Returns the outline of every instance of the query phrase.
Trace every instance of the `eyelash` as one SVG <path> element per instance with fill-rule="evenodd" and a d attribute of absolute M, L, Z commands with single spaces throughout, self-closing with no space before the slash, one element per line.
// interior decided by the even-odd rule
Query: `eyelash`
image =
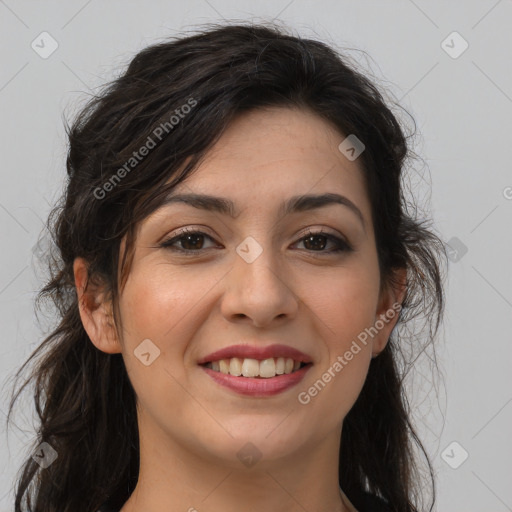
<path fill-rule="evenodd" d="M 344 252 L 352 252 L 353 250 L 351 245 L 340 238 L 322 231 L 312 231 L 310 230 L 296 242 L 301 242 L 310 237 L 323 236 L 336 245 L 336 249 L 329 251 L 316 251 L 310 250 L 306 252 L 312 253 L 329 254 Z M 193 230 L 186 228 L 171 238 L 163 241 L 160 245 L 160 247 L 176 251 L 185 255 L 198 255 L 198 253 L 207 249 L 192 250 L 174 247 L 171 246 L 175 243 L 185 238 L 185 236 L 192 235 L 202 235 L 212 240 L 214 239 L 205 233 L 198 230 Z"/>

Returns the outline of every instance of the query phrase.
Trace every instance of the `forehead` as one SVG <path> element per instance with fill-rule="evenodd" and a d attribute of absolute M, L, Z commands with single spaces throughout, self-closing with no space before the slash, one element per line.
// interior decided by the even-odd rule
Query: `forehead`
<path fill-rule="evenodd" d="M 350 161 L 337 147 L 347 137 L 332 125 L 310 111 L 286 108 L 265 108 L 242 114 L 231 123 L 194 172 L 175 188 L 174 192 L 193 192 L 228 197 L 242 210 L 246 207 L 267 208 L 273 203 L 282 203 L 284 198 L 302 194 L 336 193 L 344 195 L 357 205 L 365 217 L 370 217 L 370 207 L 364 182 L 363 170 L 358 160 Z"/>

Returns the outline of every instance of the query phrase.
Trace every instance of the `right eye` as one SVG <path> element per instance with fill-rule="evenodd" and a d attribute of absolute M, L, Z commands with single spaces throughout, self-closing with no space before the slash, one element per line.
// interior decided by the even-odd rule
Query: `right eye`
<path fill-rule="evenodd" d="M 199 241 L 205 237 L 213 240 L 210 236 L 200 231 L 186 228 L 167 240 L 164 240 L 160 245 L 161 247 L 186 254 L 196 254 L 205 249 L 202 247 L 193 247 L 197 245 L 204 245 Z M 180 243 L 182 247 L 174 247 L 175 243 Z M 183 247 L 183 244 L 190 246 L 188 247 Z"/>

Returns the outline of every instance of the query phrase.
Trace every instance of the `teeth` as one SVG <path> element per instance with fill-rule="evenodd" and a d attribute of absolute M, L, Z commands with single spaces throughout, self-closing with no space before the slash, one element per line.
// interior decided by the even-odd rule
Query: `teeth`
<path fill-rule="evenodd" d="M 301 365 L 301 361 L 295 361 L 291 358 L 277 357 L 279 358 L 271 358 L 261 361 L 249 358 L 242 359 L 238 358 L 225 359 L 211 362 L 207 366 L 215 371 L 236 376 L 269 378 L 275 377 L 276 375 L 289 374 L 299 369 Z"/>
<path fill-rule="evenodd" d="M 227 360 L 223 359 L 222 361 L 221 359 L 219 363 L 220 367 L 220 372 L 226 374 L 230 373 L 230 364 L 229 360 Z M 216 369 L 213 366 L 213 361 L 212 364 L 212 369 Z"/>
<path fill-rule="evenodd" d="M 259 373 L 260 377 L 268 378 L 270 377 L 274 377 L 276 374 L 276 367 L 275 360 L 272 358 L 261 361 L 259 364 Z"/>
<path fill-rule="evenodd" d="M 242 373 L 242 362 L 243 361 L 238 358 L 232 358 L 229 362 L 229 373 L 232 375 L 236 376 L 240 376 Z"/>
<path fill-rule="evenodd" d="M 244 359 L 242 365 L 242 375 L 245 377 L 257 377 L 259 374 L 260 370 L 260 366 L 258 361 L 254 359 Z"/>

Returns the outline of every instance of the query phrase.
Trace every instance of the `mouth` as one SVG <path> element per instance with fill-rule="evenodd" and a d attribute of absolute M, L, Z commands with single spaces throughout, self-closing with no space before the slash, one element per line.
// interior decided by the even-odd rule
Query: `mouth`
<path fill-rule="evenodd" d="M 226 375 L 237 377 L 256 379 L 271 379 L 281 376 L 293 374 L 313 364 L 291 358 L 277 357 L 260 360 L 252 358 L 241 358 L 233 357 L 233 358 L 210 361 L 204 363 L 200 365 L 213 371 Z"/>
<path fill-rule="evenodd" d="M 278 357 L 261 360 L 245 358 L 232 358 L 206 362 L 199 365 L 203 370 L 216 384 L 229 391 L 246 397 L 257 398 L 270 398 L 291 389 L 299 384 L 313 365 L 313 362 L 303 362 L 289 358 Z"/>
<path fill-rule="evenodd" d="M 260 398 L 273 396 L 290 389 L 297 385 L 305 376 L 313 364 L 313 359 L 307 354 L 291 346 L 282 344 L 275 344 L 264 346 L 253 344 L 240 344 L 226 347 L 209 354 L 200 359 L 197 363 L 202 369 L 215 383 L 224 388 L 241 395 Z"/>

